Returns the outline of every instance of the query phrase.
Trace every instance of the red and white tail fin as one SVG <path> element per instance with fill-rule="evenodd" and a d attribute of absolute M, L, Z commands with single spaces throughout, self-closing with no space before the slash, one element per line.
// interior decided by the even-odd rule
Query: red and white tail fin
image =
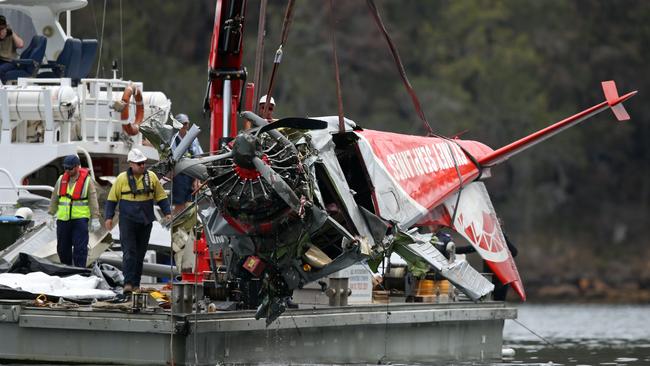
<path fill-rule="evenodd" d="M 619 121 L 625 121 L 630 119 L 629 115 L 625 109 L 622 103 L 624 101 L 631 97 L 637 93 L 636 91 L 628 93 L 622 97 L 619 97 L 615 82 L 611 80 L 609 81 L 604 81 L 601 83 L 607 102 L 611 109 L 614 114 Z"/>
<path fill-rule="evenodd" d="M 487 264 L 496 277 L 504 284 L 509 284 L 524 302 L 526 298 L 524 286 L 509 248 L 487 190 L 482 182 L 474 182 L 464 187 L 462 192 L 448 198 L 444 203 L 447 212 L 455 212 L 454 222 L 450 223 L 452 228 L 470 242 L 476 251 Z"/>
<path fill-rule="evenodd" d="M 622 104 L 626 100 L 635 95 L 637 91 L 631 92 L 619 97 L 614 81 L 603 81 L 602 86 L 606 99 L 607 100 L 565 119 L 527 136 L 510 144 L 496 150 L 480 159 L 479 164 L 485 167 L 494 166 L 548 138 L 589 118 L 607 109 L 611 109 L 619 121 L 623 121 L 631 119 Z"/>

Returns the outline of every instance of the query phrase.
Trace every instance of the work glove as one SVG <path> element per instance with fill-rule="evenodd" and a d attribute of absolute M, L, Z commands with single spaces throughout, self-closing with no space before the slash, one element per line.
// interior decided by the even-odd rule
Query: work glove
<path fill-rule="evenodd" d="M 91 220 L 91 232 L 95 232 L 99 230 L 101 227 L 101 225 L 99 219 L 95 218 Z"/>
<path fill-rule="evenodd" d="M 48 224 L 48 227 L 52 230 L 56 231 L 57 226 L 56 225 L 56 220 L 57 220 L 56 216 L 52 216 L 51 215 L 50 220 Z"/>

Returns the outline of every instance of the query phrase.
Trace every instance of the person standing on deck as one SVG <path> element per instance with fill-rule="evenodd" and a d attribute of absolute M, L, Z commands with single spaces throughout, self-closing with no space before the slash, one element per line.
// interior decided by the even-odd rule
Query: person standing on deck
<path fill-rule="evenodd" d="M 57 253 L 62 264 L 86 267 L 88 250 L 89 232 L 88 228 L 90 220 L 92 232 L 100 229 L 99 210 L 96 189 L 92 178 L 89 174 L 88 169 L 80 168 L 80 158 L 76 155 L 69 155 L 64 158 L 63 163 L 64 173 L 58 178 L 51 197 L 49 213 L 56 216 L 57 230 Z"/>
<path fill-rule="evenodd" d="M 167 195 L 155 173 L 145 168 L 146 157 L 138 148 L 133 148 L 128 154 L 127 159 L 129 163 L 129 168 L 118 176 L 109 193 L 105 207 L 105 228 L 111 231 L 113 224 L 112 220 L 118 203 L 120 208 L 120 220 L 119 225 L 120 239 L 123 255 L 124 293 L 129 293 L 140 286 L 144 258 L 147 248 L 152 228 L 152 223 L 155 219 L 154 212 L 154 203 L 158 204 L 167 220 L 171 220 L 171 211 Z"/>

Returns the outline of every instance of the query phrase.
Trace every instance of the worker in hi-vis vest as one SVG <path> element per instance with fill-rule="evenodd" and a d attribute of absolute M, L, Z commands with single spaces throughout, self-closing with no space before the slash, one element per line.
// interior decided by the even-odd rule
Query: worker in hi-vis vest
<path fill-rule="evenodd" d="M 63 163 L 64 173 L 58 179 L 52 193 L 49 214 L 55 215 L 57 231 L 57 253 L 62 264 L 86 267 L 89 236 L 89 221 L 92 232 L 100 229 L 100 220 L 96 189 L 88 169 L 80 167 L 80 158 L 76 155 L 69 155 L 64 158 Z"/>
<path fill-rule="evenodd" d="M 105 228 L 111 231 L 113 224 L 112 220 L 118 203 L 120 212 L 119 225 L 120 241 L 123 254 L 122 258 L 124 279 L 124 293 L 128 293 L 139 287 L 142 273 L 143 263 L 152 228 L 152 223 L 155 219 L 154 210 L 154 202 L 160 207 L 167 221 L 171 220 L 171 208 L 165 191 L 155 173 L 145 168 L 146 157 L 138 148 L 133 148 L 128 154 L 127 159 L 129 163 L 129 167 L 126 172 L 122 172 L 116 179 L 109 193 L 105 206 Z"/>

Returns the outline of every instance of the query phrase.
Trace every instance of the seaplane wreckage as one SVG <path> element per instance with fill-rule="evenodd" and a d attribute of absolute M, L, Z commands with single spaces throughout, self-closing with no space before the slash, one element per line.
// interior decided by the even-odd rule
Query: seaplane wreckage
<path fill-rule="evenodd" d="M 448 260 L 449 255 L 434 234 L 442 228 L 452 229 L 469 241 L 501 283 L 510 285 L 523 301 L 527 296 L 483 181 L 492 167 L 536 144 L 604 110 L 611 109 L 619 120 L 630 119 L 621 103 L 636 93 L 619 96 L 613 80 L 601 83 L 606 96 L 605 101 L 496 150 L 476 141 L 407 135 L 364 129 L 346 118 L 341 125 L 337 117 L 311 118 L 285 118 L 271 123 L 248 111 L 240 113 L 256 127 L 241 131 L 215 155 L 197 158 L 185 158 L 167 149 L 161 151 L 162 160 L 155 168 L 162 173 L 187 174 L 205 183 L 196 200 L 202 208 L 198 210 L 208 247 L 228 253 L 226 265 L 230 274 L 243 280 L 261 277 L 263 298 L 255 316 L 266 318 L 269 324 L 284 311 L 293 290 L 359 262 L 366 261 L 373 270 L 384 257 L 396 253 L 413 266 L 428 267 L 446 278 L 474 301 L 479 301 L 493 290 L 494 286 L 463 259 Z M 151 134 L 163 129 L 142 125 L 141 132 L 152 141 L 169 141 Z M 196 137 L 200 130 L 194 126 L 176 151 L 181 151 Z"/>
<path fill-rule="evenodd" d="M 366 262 L 373 271 L 383 259 L 396 252 L 412 267 L 435 271 L 445 277 L 472 300 L 480 301 L 494 289 L 494 285 L 473 268 L 464 258 L 452 256 L 434 234 L 442 229 L 455 231 L 472 245 L 501 283 L 510 285 L 522 300 L 526 299 L 524 287 L 483 181 L 494 166 L 538 143 L 607 109 L 611 109 L 619 121 L 630 119 L 621 103 L 637 93 L 631 92 L 619 97 L 614 81 L 602 82 L 605 101 L 496 150 L 480 142 L 439 136 L 430 131 L 429 136 L 415 136 L 365 129 L 342 115 L 319 118 L 284 118 L 271 123 L 250 111 L 242 111 L 246 83 L 242 60 L 242 26 L 245 3 L 234 2 L 232 6 L 223 8 L 218 5 L 209 63 L 211 72 L 207 104 L 212 111 L 211 148 L 215 155 L 188 159 L 182 154 L 201 130 L 194 125 L 175 151 L 171 151 L 166 143 L 171 137 L 169 126 L 157 121 L 144 122 L 139 131 L 160 149 L 161 161 L 153 168 L 161 174 L 187 174 L 203 182 L 195 202 L 203 227 L 203 238 L 198 240 L 213 253 L 223 252 L 228 275 L 243 282 L 261 279 L 262 301 L 257 309 L 256 318 L 266 318 L 268 324 L 283 313 L 294 290 L 359 262 Z M 403 80 L 423 121 L 423 116 L 395 50 L 390 47 Z M 387 42 L 393 46 L 373 2 L 367 2 Z M 251 128 L 236 132 L 238 116 L 252 123 Z M 291 12 L 290 0 L 285 21 Z M 252 110 L 252 97 L 246 105 Z"/>

